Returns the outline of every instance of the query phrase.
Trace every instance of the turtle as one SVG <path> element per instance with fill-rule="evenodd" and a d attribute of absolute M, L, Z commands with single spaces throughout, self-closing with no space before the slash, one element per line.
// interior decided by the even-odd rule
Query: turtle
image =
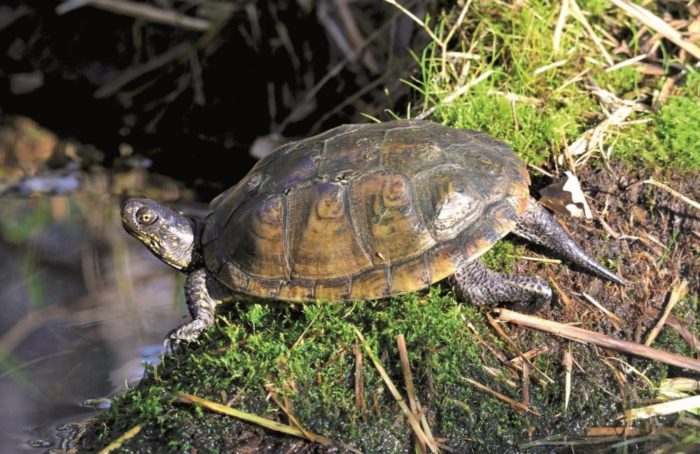
<path fill-rule="evenodd" d="M 241 181 L 212 200 L 205 220 L 193 219 L 149 199 L 129 198 L 122 205 L 122 223 L 126 230 L 165 263 L 187 274 L 185 285 L 186 300 L 192 320 L 171 331 L 164 342 L 169 349 L 192 342 L 215 321 L 216 306 L 245 294 L 251 297 L 292 302 L 372 300 L 421 289 L 449 277 L 463 300 L 479 305 L 513 303 L 539 306 L 553 298 L 549 285 L 541 277 L 500 274 L 485 267 L 478 258 L 509 232 L 546 248 L 590 274 L 624 286 L 625 281 L 590 257 L 530 194 L 530 179 L 525 163 L 509 145 L 482 132 L 460 129 L 420 120 L 400 120 L 381 123 L 343 125 L 307 139 L 288 143 L 259 161 Z"/>

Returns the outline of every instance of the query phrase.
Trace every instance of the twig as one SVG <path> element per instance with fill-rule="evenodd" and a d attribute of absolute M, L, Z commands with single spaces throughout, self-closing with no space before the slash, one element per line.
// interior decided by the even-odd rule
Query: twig
<path fill-rule="evenodd" d="M 693 207 L 700 210 L 700 203 L 697 202 L 689 198 L 678 192 L 666 185 L 657 181 L 650 177 L 649 179 L 642 181 L 642 183 L 649 184 L 656 186 L 667 191 L 676 197 L 679 198 Z"/>
<path fill-rule="evenodd" d="M 141 425 L 136 425 L 130 429 L 111 443 L 101 450 L 100 450 L 98 454 L 108 454 L 118 449 L 127 441 L 134 437 L 141 431 L 142 427 Z"/>
<path fill-rule="evenodd" d="M 465 18 L 471 4 L 473 0 L 467 0 L 462 8 L 457 20 L 451 28 L 448 33 L 444 40 L 440 41 L 442 60 L 442 73 L 443 77 L 447 77 L 446 70 L 446 60 L 448 56 L 447 46 L 450 41 L 456 32 L 461 26 Z"/>
<path fill-rule="evenodd" d="M 410 425 L 417 437 L 429 448 L 432 453 L 437 453 L 438 449 L 434 440 L 428 438 L 415 417 L 409 408 L 379 360 L 375 358 L 370 348 L 361 332 L 356 327 L 352 327 L 356 335 L 381 376 L 390 392 L 407 418 Z"/>
<path fill-rule="evenodd" d="M 652 110 L 657 112 L 663 104 L 665 104 L 677 82 L 677 76 L 673 77 L 667 77 L 659 93 L 655 98 L 652 104 Z"/>
<path fill-rule="evenodd" d="M 134 80 L 169 63 L 190 51 L 193 47 L 192 43 L 186 42 L 173 47 L 159 55 L 155 56 L 144 64 L 127 69 L 114 79 L 106 83 L 94 92 L 94 97 L 98 99 L 106 98 L 111 96 L 118 92 L 122 87 Z"/>
<path fill-rule="evenodd" d="M 528 406 L 511 398 L 500 393 L 476 381 L 469 378 L 464 379 L 469 383 L 478 388 L 507 403 L 511 405 L 515 409 L 537 416 L 539 416 L 539 413 Z"/>
<path fill-rule="evenodd" d="M 199 31 L 207 31 L 212 24 L 207 20 L 184 15 L 177 12 L 156 7 L 146 4 L 138 3 L 127 0 L 69 0 L 57 6 L 55 10 L 58 15 L 61 15 L 83 6 L 90 6 L 114 13 L 127 16 L 190 30 Z"/>
<path fill-rule="evenodd" d="M 683 368 L 689 369 L 700 372 L 700 360 L 695 359 L 649 347 L 633 342 L 613 338 L 602 334 L 523 314 L 505 309 L 496 309 L 500 320 L 539 330 L 582 343 L 590 343 L 598 346 L 628 353 Z"/>
<path fill-rule="evenodd" d="M 662 19 L 652 13 L 640 5 L 633 4 L 626 0 L 610 0 L 610 2 L 620 8 L 628 15 L 638 20 L 648 27 L 657 32 L 695 57 L 700 60 L 700 47 L 684 39 L 681 34 Z"/>
<path fill-rule="evenodd" d="M 684 279 L 683 281 L 672 289 L 670 297 L 661 317 L 650 333 L 644 345 L 650 346 L 654 341 L 665 324 L 668 317 L 675 306 L 685 295 L 688 289 L 688 281 Z"/>
<path fill-rule="evenodd" d="M 529 367 L 527 363 L 523 363 L 522 366 L 522 403 L 527 406 L 529 406 L 530 394 L 529 390 L 530 388 Z"/>
<path fill-rule="evenodd" d="M 510 363 L 519 365 L 523 363 L 524 360 L 528 362 L 532 359 L 542 354 L 549 352 L 549 347 L 544 346 L 535 348 L 534 348 L 517 356 L 510 360 Z M 492 319 L 491 314 L 487 314 L 488 317 Z"/>
<path fill-rule="evenodd" d="M 339 15 L 343 23 L 352 47 L 352 53 L 355 55 L 361 55 L 362 64 L 372 73 L 379 73 L 380 67 L 370 49 L 362 53 L 358 49 L 362 47 L 365 39 L 360 30 L 354 17 L 349 8 L 347 0 L 335 0 L 334 4 Z"/>

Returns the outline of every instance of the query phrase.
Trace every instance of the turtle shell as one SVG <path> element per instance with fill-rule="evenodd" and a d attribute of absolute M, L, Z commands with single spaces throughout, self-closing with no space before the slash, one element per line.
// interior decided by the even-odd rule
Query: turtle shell
<path fill-rule="evenodd" d="M 263 159 L 235 186 L 221 194 L 212 201 L 203 232 L 202 243 L 206 268 L 222 283 L 237 292 L 291 301 L 373 299 L 423 288 L 454 273 L 460 265 L 478 257 L 514 228 L 517 218 L 525 209 L 529 196 L 529 176 L 523 162 L 508 145 L 479 132 L 451 128 L 424 121 L 394 121 L 378 124 L 344 125 L 308 139 L 287 144 Z"/>

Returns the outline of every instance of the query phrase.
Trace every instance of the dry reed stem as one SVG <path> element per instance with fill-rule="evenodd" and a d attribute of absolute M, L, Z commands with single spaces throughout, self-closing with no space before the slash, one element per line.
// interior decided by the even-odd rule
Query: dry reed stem
<path fill-rule="evenodd" d="M 366 420 L 367 416 L 366 411 L 367 407 L 366 402 L 364 399 L 364 388 L 363 365 L 363 357 L 361 349 L 359 345 L 355 343 L 354 347 L 355 365 L 355 399 L 356 405 L 361 411 L 362 417 Z"/>
<path fill-rule="evenodd" d="M 469 91 L 473 87 L 487 78 L 491 76 L 494 72 L 494 70 L 488 70 L 483 73 L 457 89 L 444 98 L 441 102 L 440 105 L 448 104 L 452 102 Z M 437 108 L 437 106 L 433 106 L 416 117 L 418 119 L 424 119 L 433 113 Z"/>
<path fill-rule="evenodd" d="M 522 403 L 527 406 L 529 405 L 530 392 L 529 391 L 530 386 L 529 369 L 528 363 L 522 363 Z"/>
<path fill-rule="evenodd" d="M 571 300 L 567 294 L 563 291 L 559 285 L 553 278 L 548 278 L 548 282 L 550 285 L 554 290 L 561 300 L 565 307 L 566 306 L 571 306 L 572 304 Z"/>
<path fill-rule="evenodd" d="M 499 320 L 513 323 L 517 325 L 539 330 L 582 343 L 590 343 L 602 347 L 624 352 L 649 359 L 700 372 L 700 360 L 695 359 L 653 348 L 634 342 L 619 339 L 583 329 L 523 314 L 505 309 L 495 309 L 499 316 Z"/>
<path fill-rule="evenodd" d="M 508 255 L 509 258 L 513 258 L 519 260 L 523 260 L 542 263 L 551 264 L 560 264 L 563 262 L 559 259 L 553 259 L 541 257 L 526 256 L 520 255 Z"/>
<path fill-rule="evenodd" d="M 661 35 L 695 57 L 696 59 L 700 60 L 700 47 L 684 39 L 681 33 L 679 32 L 666 22 L 643 7 L 632 3 L 626 0 L 608 0 L 621 9 L 627 14 Z"/>
<path fill-rule="evenodd" d="M 142 429 L 141 425 L 136 425 L 123 434 L 101 450 L 100 450 L 98 454 L 108 454 L 120 448 L 123 444 L 125 442 L 136 436 Z"/>
<path fill-rule="evenodd" d="M 571 352 L 571 348 L 570 344 L 568 349 L 564 351 L 563 358 L 563 365 L 565 372 L 565 392 L 564 411 L 567 411 L 569 405 L 571 392 L 572 375 L 573 363 L 573 357 Z"/>
<path fill-rule="evenodd" d="M 480 336 L 472 324 L 470 322 L 468 325 L 476 337 L 478 341 L 490 351 L 504 364 L 519 372 L 522 370 L 522 362 L 526 363 L 535 371 L 541 376 L 536 381 L 542 386 L 546 386 L 547 382 L 554 383 L 554 381 L 542 371 L 533 364 L 525 354 L 521 353 L 518 346 L 502 328 L 499 324 L 491 315 L 487 313 L 487 321 L 501 338 L 511 346 L 518 355 L 514 360 L 508 360 L 504 353 L 499 350 Z M 514 361 L 518 359 L 521 361 Z"/>
<path fill-rule="evenodd" d="M 561 40 L 562 35 L 566 20 L 569 14 L 569 2 L 565 0 L 561 2 L 561 7 L 554 33 L 553 38 L 553 49 L 555 54 L 558 54 L 560 50 Z"/>
<path fill-rule="evenodd" d="M 667 191 L 677 198 L 679 198 L 693 207 L 700 210 L 700 203 L 697 202 L 676 191 L 668 186 L 653 179 L 654 178 L 649 178 L 649 179 L 642 181 L 642 183 L 649 184 L 656 186 Z"/>
<path fill-rule="evenodd" d="M 58 16 L 84 6 L 90 6 L 117 14 L 123 15 L 140 19 L 151 22 L 159 23 L 184 29 L 198 31 L 207 31 L 211 26 L 211 22 L 204 19 L 187 16 L 174 11 L 156 7 L 151 5 L 134 2 L 127 0 L 69 0 L 57 6 L 55 10 Z"/>
<path fill-rule="evenodd" d="M 700 340 L 691 331 L 687 329 L 677 317 L 670 315 L 666 321 L 666 325 L 672 328 L 678 332 L 690 346 L 693 350 L 700 351 Z M 652 308 L 645 309 L 646 315 L 653 317 L 658 317 L 661 312 L 662 311 Z"/>
<path fill-rule="evenodd" d="M 539 347 L 529 350 L 510 360 L 512 364 L 520 365 L 524 361 L 529 361 L 538 356 L 545 353 L 549 352 L 549 347 L 543 346 L 544 347 Z"/>
<path fill-rule="evenodd" d="M 631 427 L 591 427 L 586 429 L 586 437 L 596 437 L 619 436 L 638 436 L 644 433 L 639 429 Z"/>
<path fill-rule="evenodd" d="M 654 101 L 651 108 L 655 111 L 659 110 L 663 104 L 665 104 L 677 82 L 677 77 L 668 77 L 664 82 L 658 96 Z"/>
<path fill-rule="evenodd" d="M 663 327 L 672 310 L 679 301 L 684 297 L 688 290 L 688 281 L 685 279 L 672 289 L 670 297 L 661 317 L 650 332 L 644 345 L 649 346 L 653 343 Z"/>
<path fill-rule="evenodd" d="M 624 415 L 628 420 L 646 419 L 653 417 L 667 415 L 677 413 L 683 411 L 690 411 L 700 408 L 700 395 L 689 397 L 647 406 L 639 408 L 627 410 Z"/>
<path fill-rule="evenodd" d="M 619 69 L 635 64 L 647 58 L 647 54 L 643 54 L 628 59 L 611 66 L 606 69 L 605 72 L 612 72 Z"/>
<path fill-rule="evenodd" d="M 592 296 L 589 295 L 584 292 L 582 295 L 587 300 L 602 312 L 617 325 L 619 326 L 621 322 L 618 316 L 611 312 L 601 304 L 595 300 Z"/>
<path fill-rule="evenodd" d="M 469 8 L 473 0 L 468 0 L 463 7 L 457 20 L 451 28 L 448 33 L 444 40 L 440 41 L 442 60 L 442 73 L 443 77 L 447 77 L 446 64 L 446 60 L 448 53 L 447 49 L 447 45 L 460 26 L 461 26 L 465 18 Z"/>
<path fill-rule="evenodd" d="M 417 437 L 434 453 L 439 452 L 434 439 L 428 438 L 408 406 L 379 360 L 375 357 L 361 332 L 356 327 L 352 327 L 361 344 L 372 361 L 375 367 L 384 381 L 387 387 L 402 411 L 407 418 L 409 423 Z"/>
<path fill-rule="evenodd" d="M 614 65 L 614 61 L 606 49 L 602 41 L 598 36 L 593 29 L 575 0 L 563 0 L 568 1 L 571 11 L 572 16 L 582 24 L 606 61 L 610 66 Z"/>
<path fill-rule="evenodd" d="M 292 411 L 289 404 L 284 404 L 280 399 L 276 391 L 274 384 L 268 383 L 265 388 L 269 395 L 278 406 L 286 415 L 292 426 L 300 430 L 308 440 L 319 443 L 326 446 L 329 446 L 333 444 L 331 440 L 325 437 L 317 435 L 312 432 L 306 430 L 301 424 L 295 416 Z"/>
<path fill-rule="evenodd" d="M 573 156 L 579 156 L 601 146 L 606 136 L 608 129 L 612 126 L 620 126 L 636 108 L 632 105 L 626 104 L 621 106 L 611 113 L 610 116 L 594 127 L 586 131 L 575 141 L 567 147 L 568 153 Z"/>
<path fill-rule="evenodd" d="M 178 59 L 192 51 L 194 47 L 193 43 L 185 42 L 173 47 L 142 64 L 128 68 L 121 73 L 115 78 L 107 82 L 95 91 L 93 95 L 96 99 L 108 98 L 116 93 L 123 87 L 132 81 L 148 73 L 158 69 L 174 60 Z"/>
<path fill-rule="evenodd" d="M 533 71 L 533 75 L 538 75 L 545 72 L 565 65 L 569 61 L 565 59 L 566 60 L 562 60 L 558 61 L 542 66 L 538 68 Z"/>
<path fill-rule="evenodd" d="M 380 70 L 380 66 L 369 48 L 364 52 L 358 51 L 363 45 L 365 39 L 352 13 L 349 8 L 347 0 L 335 0 L 334 4 L 339 15 L 344 24 L 344 28 L 347 33 L 350 42 L 352 54 L 359 55 L 364 66 L 373 73 L 378 73 Z"/>
<path fill-rule="evenodd" d="M 395 0 L 384 0 L 388 3 L 394 6 L 407 16 L 422 28 L 431 38 L 434 41 L 443 49 L 445 45 L 432 31 L 423 21 Z"/>
<path fill-rule="evenodd" d="M 242 411 L 205 399 L 190 394 L 182 393 L 177 393 L 176 396 L 180 402 L 194 404 L 212 411 L 234 417 L 238 419 L 264 427 L 268 429 L 302 438 L 308 439 L 304 431 L 290 425 L 282 424 L 275 421 Z M 331 445 L 333 442 L 325 437 L 316 434 L 312 434 L 317 438 L 327 440 Z"/>
<path fill-rule="evenodd" d="M 419 402 L 415 394 L 415 390 L 405 341 L 403 334 L 398 334 L 396 337 L 396 341 L 400 357 L 400 360 L 410 409 L 416 418 L 420 418 L 417 402 Z M 426 445 L 416 436 L 416 444 L 420 453 L 426 453 Z"/>
<path fill-rule="evenodd" d="M 469 378 L 464 379 L 469 383 L 476 387 L 509 404 L 515 409 L 537 416 L 539 416 L 539 413 L 528 406 L 511 398 L 500 393 L 476 381 Z"/>

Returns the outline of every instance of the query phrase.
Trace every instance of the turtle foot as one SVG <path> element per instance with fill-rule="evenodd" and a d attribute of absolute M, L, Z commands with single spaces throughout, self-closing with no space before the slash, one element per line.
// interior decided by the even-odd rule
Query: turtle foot
<path fill-rule="evenodd" d="M 163 342 L 165 349 L 167 355 L 183 349 L 187 345 L 197 340 L 203 331 L 209 327 L 203 320 L 196 319 L 191 322 L 174 329 L 168 333 Z"/>

